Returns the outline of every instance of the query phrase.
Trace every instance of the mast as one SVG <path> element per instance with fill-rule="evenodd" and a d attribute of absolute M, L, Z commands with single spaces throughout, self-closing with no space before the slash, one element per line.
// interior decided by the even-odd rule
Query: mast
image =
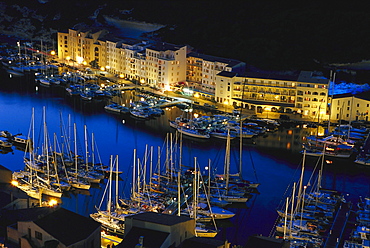
<path fill-rule="evenodd" d="M 132 190 L 131 194 L 133 198 L 135 196 L 136 188 L 135 177 L 136 179 L 136 149 L 134 149 L 133 160 L 133 167 L 132 182 Z"/>
<path fill-rule="evenodd" d="M 289 197 L 288 198 L 287 196 L 286 201 L 285 213 L 284 222 L 284 233 L 283 238 L 285 241 L 286 237 L 287 221 L 288 211 Z"/>
<path fill-rule="evenodd" d="M 230 130 L 228 127 L 228 132 L 226 145 L 225 158 L 224 172 L 224 176 L 226 180 L 226 191 L 228 191 L 229 185 L 229 178 L 230 160 Z"/>
<path fill-rule="evenodd" d="M 87 127 L 88 126 L 84 125 L 84 129 L 85 145 L 85 170 L 88 171 L 88 147 L 87 132 Z"/>
<path fill-rule="evenodd" d="M 150 172 L 149 179 L 149 188 L 153 187 L 152 186 L 153 169 L 153 146 L 151 146 L 150 149 L 150 170 L 149 174 Z"/>
<path fill-rule="evenodd" d="M 332 102 L 334 91 L 333 89 L 332 92 L 330 102 L 329 114 L 328 127 L 328 132 L 330 132 L 330 126 L 331 118 L 332 106 Z M 336 73 L 335 72 L 333 73 L 332 88 L 334 88 L 335 80 Z M 332 72 L 331 70 L 330 77 L 331 77 Z"/>
<path fill-rule="evenodd" d="M 78 170 L 78 166 L 77 151 L 77 144 L 76 123 L 74 123 L 74 148 L 75 152 L 74 156 L 75 164 L 75 173 L 77 179 Z"/>
<path fill-rule="evenodd" d="M 108 199 L 107 208 L 108 212 L 109 220 L 111 219 L 111 208 L 112 192 L 112 181 L 113 165 L 113 158 L 111 154 L 110 159 L 110 167 L 109 182 L 109 186 Z"/>
<path fill-rule="evenodd" d="M 49 185 L 50 181 L 50 166 L 49 161 L 48 144 L 47 132 L 46 119 L 46 110 L 44 105 L 43 110 L 44 122 L 43 126 L 44 130 L 44 151 L 46 156 L 47 172 L 47 182 Z"/>
<path fill-rule="evenodd" d="M 114 208 L 119 208 L 118 197 L 118 184 L 119 180 L 117 179 L 119 179 L 118 172 L 119 171 L 118 166 L 119 165 L 118 162 L 118 155 L 116 155 L 116 188 L 115 205 L 116 207 Z"/>

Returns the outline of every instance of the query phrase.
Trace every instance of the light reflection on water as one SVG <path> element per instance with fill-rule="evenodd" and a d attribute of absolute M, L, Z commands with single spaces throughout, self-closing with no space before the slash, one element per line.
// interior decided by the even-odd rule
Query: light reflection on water
<path fill-rule="evenodd" d="M 165 148 L 164 141 L 167 133 L 175 131 L 168 126 L 168 120 L 173 120 L 182 113 L 178 108 L 171 108 L 161 117 L 145 122 L 136 122 L 128 116 L 120 117 L 107 113 L 103 110 L 104 102 L 88 103 L 66 96 L 63 88 L 51 88 L 47 89 L 40 87 L 35 92 L 35 87 L 26 83 L 24 79 L 17 78 L 9 79 L 2 77 L 0 84 L 0 129 L 9 131 L 14 134 L 19 133 L 27 134 L 30 127 L 32 108 L 35 108 L 35 132 L 39 136 L 42 117 L 42 108 L 46 106 L 46 115 L 49 134 L 55 133 L 61 135 L 61 126 L 65 126 L 71 137 L 73 123 L 76 123 L 79 143 L 79 151 L 84 153 L 83 125 L 87 125 L 88 134 L 94 133 L 99 154 L 104 164 L 109 164 L 109 156 L 119 155 L 119 167 L 125 172 L 121 175 L 120 190 L 122 197 L 126 197 L 130 194 L 133 154 L 133 149 L 137 149 L 138 157 L 143 159 L 146 145 L 153 147 L 154 153 L 153 158 L 156 162 L 158 146 L 163 152 Z M 259 193 L 253 196 L 246 204 L 232 205 L 229 209 L 238 214 L 236 218 L 218 223 L 222 231 L 217 237 L 228 240 L 235 244 L 244 244 L 249 235 L 258 234 L 268 235 L 277 216 L 275 209 L 280 203 L 288 185 L 299 177 L 302 155 L 299 153 L 304 135 L 315 134 L 315 129 L 303 129 L 299 127 L 285 127 L 266 136 L 244 141 L 243 152 L 243 173 L 246 179 L 260 182 Z M 323 183 L 324 187 L 335 189 L 348 193 L 351 200 L 356 200 L 359 195 L 368 195 L 370 191 L 370 169 L 355 165 L 352 161 L 336 159 L 332 164 L 325 165 Z M 212 167 L 222 174 L 223 169 L 225 142 L 217 140 L 203 142 L 184 138 L 183 147 L 182 164 L 192 167 L 195 155 L 201 168 L 208 166 L 208 160 L 212 160 Z M 99 206 L 104 190 L 105 185 L 100 183 L 100 187 L 92 188 L 89 192 L 69 193 L 62 198 L 64 207 L 86 216 L 90 213 L 94 212 L 95 206 Z M 0 155 L 0 164 L 12 170 L 23 169 L 23 151 L 13 149 L 15 151 Z M 232 166 L 231 173 L 236 172 L 236 165 L 238 161 L 239 142 L 234 139 L 231 154 Z M 307 179 L 312 171 L 316 163 L 317 158 L 306 158 Z M 122 98 L 115 98 L 115 102 L 129 104 L 130 99 L 134 97 L 134 92 L 126 92 Z M 163 154 L 160 161 L 165 159 Z"/>

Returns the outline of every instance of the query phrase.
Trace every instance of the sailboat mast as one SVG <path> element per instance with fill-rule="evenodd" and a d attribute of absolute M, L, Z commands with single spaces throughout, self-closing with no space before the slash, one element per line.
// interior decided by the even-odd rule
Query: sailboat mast
<path fill-rule="evenodd" d="M 119 166 L 118 159 L 118 155 L 116 155 L 116 192 L 115 201 L 116 199 L 115 204 L 116 208 L 120 207 L 119 206 L 118 195 L 118 184 L 119 180 L 118 171 L 119 171 L 118 166 Z"/>
<path fill-rule="evenodd" d="M 74 148 L 75 152 L 74 156 L 75 164 L 75 173 L 77 179 L 78 167 L 77 151 L 77 144 L 76 123 L 74 123 Z"/>
<path fill-rule="evenodd" d="M 196 215 L 197 215 L 196 211 L 198 206 L 197 199 L 198 201 L 198 196 L 197 173 L 197 168 L 196 170 L 197 164 L 197 157 L 194 157 L 194 179 L 193 188 L 194 186 L 193 193 L 193 217 L 196 221 L 197 217 Z"/>
<path fill-rule="evenodd" d="M 88 126 L 84 125 L 84 129 L 85 143 L 85 170 L 88 171 L 88 147 L 87 132 L 87 127 Z"/>
<path fill-rule="evenodd" d="M 49 162 L 48 145 L 47 131 L 46 122 L 46 114 L 45 105 L 43 108 L 44 124 L 44 149 L 46 157 L 47 173 L 47 181 L 49 184 L 50 174 L 50 167 Z"/>
<path fill-rule="evenodd" d="M 230 160 L 230 130 L 228 127 L 228 132 L 226 146 L 225 157 L 225 161 L 224 174 L 226 181 L 226 191 L 228 191 L 229 185 L 229 178 Z"/>
<path fill-rule="evenodd" d="M 332 90 L 331 98 L 330 103 L 329 113 L 328 128 L 328 132 L 330 132 L 331 115 L 332 111 L 332 102 L 334 91 Z M 333 76 L 333 77 L 331 81 L 332 81 L 332 88 L 334 88 L 335 80 L 336 73 L 334 71 Z M 331 73 L 332 75 L 332 70 Z"/>
<path fill-rule="evenodd" d="M 295 200 L 295 196 L 296 182 L 294 182 L 293 185 L 292 198 L 292 202 L 290 214 L 290 218 L 289 229 L 291 229 L 293 220 L 294 209 L 295 207 L 294 208 Z"/>
<path fill-rule="evenodd" d="M 153 187 L 152 186 L 153 169 L 153 146 L 151 146 L 150 149 L 150 170 L 149 174 L 150 172 L 149 179 L 149 188 Z"/>
<path fill-rule="evenodd" d="M 136 149 L 134 149 L 133 160 L 133 167 L 132 182 L 132 190 L 131 194 L 134 198 L 136 190 L 136 185 L 135 181 L 136 177 Z"/>
<path fill-rule="evenodd" d="M 110 168 L 109 181 L 109 185 L 108 200 L 107 207 L 109 219 L 111 218 L 111 208 L 112 192 L 112 181 L 113 165 L 113 157 L 111 154 L 110 159 Z"/>
<path fill-rule="evenodd" d="M 283 238 L 285 241 L 286 237 L 287 221 L 288 211 L 289 197 L 287 197 L 286 200 L 285 214 L 284 221 L 284 232 Z"/>

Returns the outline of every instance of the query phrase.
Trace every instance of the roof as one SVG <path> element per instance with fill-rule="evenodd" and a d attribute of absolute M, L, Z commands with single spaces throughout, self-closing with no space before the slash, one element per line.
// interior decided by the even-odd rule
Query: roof
<path fill-rule="evenodd" d="M 225 241 L 218 240 L 213 238 L 207 238 L 194 237 L 187 239 L 183 242 L 181 247 L 184 248 L 216 248 L 224 245 L 225 243 Z"/>
<path fill-rule="evenodd" d="M 78 214 L 63 208 L 56 209 L 56 211 L 37 220 L 33 222 L 40 227 L 66 246 L 73 244 L 87 238 L 100 227 L 100 224 L 89 218 Z"/>
<path fill-rule="evenodd" d="M 169 235 L 169 233 L 153 230 L 147 229 L 145 228 L 133 227 L 128 233 L 125 237 L 123 241 L 118 245 L 116 247 L 134 248 L 139 242 L 140 237 L 143 237 L 143 247 L 148 248 L 156 248 L 161 247 L 161 246 L 167 238 Z"/>
<path fill-rule="evenodd" d="M 12 171 L 10 170 L 9 169 L 5 167 L 0 164 L 0 172 L 1 170 L 8 171 Z"/>
<path fill-rule="evenodd" d="M 355 94 L 351 93 L 346 93 L 333 95 L 333 99 L 337 99 L 342 98 L 353 97 L 351 96 L 364 100 L 369 100 L 370 102 L 370 91 L 366 91 L 364 92 L 359 93 Z"/>
<path fill-rule="evenodd" d="M 55 211 L 56 210 L 55 208 L 43 207 L 39 207 L 35 208 L 31 208 L 12 210 L 1 210 L 0 213 L 0 223 L 3 225 L 9 225 L 17 223 L 19 221 L 32 221 L 36 220 L 41 217 L 41 218 Z"/>
<path fill-rule="evenodd" d="M 153 212 L 143 212 L 145 213 L 141 213 L 126 217 L 124 218 L 128 219 L 132 219 L 137 220 L 154 223 L 164 225 L 170 226 L 189 221 L 191 218 L 185 216 L 181 216 L 165 214 L 161 214 Z"/>
<path fill-rule="evenodd" d="M 176 51 L 183 47 L 184 46 L 176 45 L 172 44 L 163 42 L 155 42 L 157 43 L 153 43 L 148 46 L 148 49 L 159 51 L 165 51 L 169 50 Z"/>
<path fill-rule="evenodd" d="M 219 62 L 224 63 L 231 67 L 235 66 L 241 63 L 245 63 L 244 62 L 237 60 L 233 59 L 225 58 L 209 55 L 202 54 L 194 52 L 189 52 L 191 53 L 188 53 L 187 57 L 193 57 L 200 58 L 206 61 L 215 62 Z"/>
<path fill-rule="evenodd" d="M 234 72 L 222 71 L 216 75 L 220 76 L 227 77 L 231 78 L 237 75 L 238 74 Z"/>
<path fill-rule="evenodd" d="M 289 242 L 287 242 L 281 239 L 270 238 L 270 237 L 259 236 L 255 235 L 257 236 L 250 236 L 244 248 L 285 248 L 290 247 Z"/>

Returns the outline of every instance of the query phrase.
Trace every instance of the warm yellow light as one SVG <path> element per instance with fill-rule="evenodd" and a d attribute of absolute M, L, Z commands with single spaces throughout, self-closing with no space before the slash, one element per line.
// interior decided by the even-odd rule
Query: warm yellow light
<path fill-rule="evenodd" d="M 68 61 L 72 58 L 69 56 L 67 56 L 66 59 Z"/>
<path fill-rule="evenodd" d="M 271 107 L 265 107 L 265 109 L 263 110 L 267 111 L 271 111 Z"/>
<path fill-rule="evenodd" d="M 106 69 L 110 69 L 110 66 L 106 66 Z"/>
<path fill-rule="evenodd" d="M 195 93 L 194 96 L 195 98 L 199 98 L 200 94 L 199 96 L 199 93 Z"/>
<path fill-rule="evenodd" d="M 194 118 L 198 118 L 199 114 L 198 113 L 194 113 Z"/>
<path fill-rule="evenodd" d="M 56 53 L 53 49 L 50 53 L 52 56 L 56 55 Z"/>
<path fill-rule="evenodd" d="M 119 75 L 120 78 L 124 78 L 124 75 L 122 74 Z"/>
<path fill-rule="evenodd" d="M 167 91 L 171 91 L 171 89 L 169 85 L 167 85 L 169 84 L 165 85 L 164 90 Z"/>
<path fill-rule="evenodd" d="M 142 78 L 140 81 L 141 84 L 144 84 L 145 82 L 144 78 L 143 80 Z"/>
<path fill-rule="evenodd" d="M 11 183 L 13 186 L 18 186 L 19 185 L 18 181 L 14 180 L 12 180 Z"/>
<path fill-rule="evenodd" d="M 85 61 L 83 61 L 83 65 L 85 65 L 86 67 L 87 63 L 86 61 Z"/>
<path fill-rule="evenodd" d="M 54 206 L 58 204 L 58 203 L 55 199 L 51 199 L 48 203 L 49 206 Z"/>
<path fill-rule="evenodd" d="M 223 103 L 223 104 L 228 105 L 229 104 L 228 100 L 225 100 Z"/>
<path fill-rule="evenodd" d="M 105 71 L 105 67 L 102 66 L 100 69 L 101 71 Z"/>
<path fill-rule="evenodd" d="M 84 60 L 83 57 L 78 56 L 77 55 L 76 60 L 78 64 L 82 64 Z"/>
<path fill-rule="evenodd" d="M 105 84 L 103 82 L 100 86 L 102 87 L 100 88 L 104 88 L 105 86 Z"/>

